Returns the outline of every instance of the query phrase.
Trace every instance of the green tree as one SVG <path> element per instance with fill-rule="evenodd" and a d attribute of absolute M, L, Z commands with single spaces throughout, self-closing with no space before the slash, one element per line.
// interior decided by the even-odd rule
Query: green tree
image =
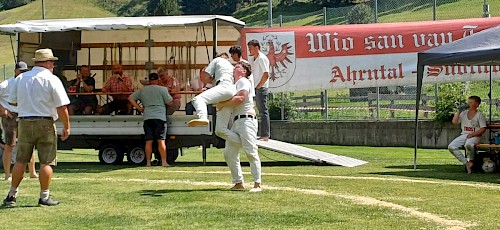
<path fill-rule="evenodd" d="M 151 0 L 148 2 L 147 9 L 148 15 L 152 16 L 156 16 L 165 15 L 163 16 L 170 15 L 180 15 L 181 13 L 179 2 L 176 0 Z"/>
<path fill-rule="evenodd" d="M 457 82 L 453 83 L 441 84 L 439 86 L 438 98 L 440 99 L 436 105 L 436 114 L 435 121 L 447 122 L 452 121 L 453 115 L 457 108 L 457 105 L 466 104 L 466 97 L 464 94 L 465 84 L 461 82 Z"/>
<path fill-rule="evenodd" d="M 349 12 L 347 16 L 347 20 L 348 24 L 368 24 L 374 22 L 374 10 L 367 4 L 358 4 L 352 8 Z"/>
<path fill-rule="evenodd" d="M 208 14 L 212 14 L 231 15 L 235 12 L 237 4 L 241 2 L 238 0 L 183 0 L 182 3 L 183 9 L 183 13 L 189 15 Z"/>

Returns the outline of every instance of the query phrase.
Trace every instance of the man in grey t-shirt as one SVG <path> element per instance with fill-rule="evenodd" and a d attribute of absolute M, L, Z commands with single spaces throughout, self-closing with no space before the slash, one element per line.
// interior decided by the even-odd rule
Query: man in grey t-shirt
<path fill-rule="evenodd" d="M 171 105 L 173 100 L 166 87 L 159 86 L 159 77 L 157 73 L 151 73 L 149 76 L 149 84 L 140 90 L 133 93 L 128 99 L 131 104 L 137 109 L 143 113 L 144 121 L 144 128 L 146 144 L 145 146 L 146 160 L 146 166 L 151 166 L 152 146 L 154 140 L 157 140 L 159 153 L 162 159 L 162 167 L 170 166 L 167 164 L 166 151 L 166 146 L 165 142 L 166 136 L 166 105 Z M 142 106 L 141 106 L 136 102 L 141 100 Z"/>

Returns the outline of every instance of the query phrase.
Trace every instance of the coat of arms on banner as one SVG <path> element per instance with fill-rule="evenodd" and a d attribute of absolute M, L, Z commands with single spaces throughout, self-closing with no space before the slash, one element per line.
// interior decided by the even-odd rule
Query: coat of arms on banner
<path fill-rule="evenodd" d="M 270 62 L 270 71 L 269 76 L 271 85 L 277 87 L 289 81 L 294 76 L 296 64 L 295 39 L 294 32 L 270 32 L 268 33 L 250 33 L 246 34 L 246 40 L 247 42 L 253 39 L 258 40 L 261 45 L 261 50 L 268 58 Z"/>

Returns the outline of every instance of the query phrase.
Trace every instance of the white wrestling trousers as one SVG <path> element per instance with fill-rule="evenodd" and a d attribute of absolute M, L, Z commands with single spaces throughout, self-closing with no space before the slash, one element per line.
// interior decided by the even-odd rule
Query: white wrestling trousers
<path fill-rule="evenodd" d="M 209 104 L 215 105 L 219 102 L 230 100 L 236 93 L 236 89 L 234 84 L 229 80 L 222 80 L 218 85 L 205 91 L 198 95 L 193 98 L 192 103 L 196 110 L 197 114 L 200 119 L 208 119 L 207 106 Z M 215 131 L 216 134 L 225 131 L 220 131 L 224 129 L 228 130 L 228 124 L 231 116 L 232 108 L 225 108 L 217 112 L 216 126 Z"/>
<path fill-rule="evenodd" d="M 231 129 L 233 131 L 239 135 L 241 142 L 241 144 L 230 141 L 226 141 L 224 152 L 225 160 L 231 172 L 232 178 L 233 183 L 244 183 L 243 175 L 240 163 L 240 156 L 239 151 L 242 147 L 250 163 L 251 173 L 253 177 L 254 182 L 261 183 L 261 162 L 258 153 L 258 149 L 256 143 L 258 126 L 257 119 L 253 118 L 241 118 L 235 121 Z"/>
<path fill-rule="evenodd" d="M 463 146 L 464 146 L 467 152 L 467 156 L 468 156 L 470 160 L 474 160 L 475 149 L 474 146 L 475 144 L 480 142 L 481 137 L 474 137 L 466 139 L 468 134 L 462 134 L 456 138 L 449 144 L 448 149 L 458 160 L 464 164 L 468 162 L 465 156 L 459 149 Z"/>

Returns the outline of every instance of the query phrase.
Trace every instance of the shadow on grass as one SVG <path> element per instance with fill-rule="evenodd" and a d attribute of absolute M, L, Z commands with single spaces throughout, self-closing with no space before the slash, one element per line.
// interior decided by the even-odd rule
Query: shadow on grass
<path fill-rule="evenodd" d="M 180 193 L 199 192 L 204 192 L 223 191 L 232 191 L 228 189 L 213 188 L 209 188 L 211 189 L 171 189 L 151 190 L 142 190 L 137 192 L 140 193 L 141 196 L 145 196 L 160 197 L 166 194 L 175 193 Z"/>
<path fill-rule="evenodd" d="M 307 166 L 314 165 L 318 166 L 321 164 L 317 164 L 313 162 L 293 161 L 268 161 L 266 162 L 261 162 L 261 166 L 264 167 L 277 167 L 298 166 Z M 175 167 L 197 167 L 214 166 L 218 166 L 225 167 L 228 165 L 224 162 L 207 162 L 204 166 L 202 162 L 177 162 L 172 165 Z M 249 166 L 249 162 L 241 162 L 242 167 L 243 166 Z"/>
<path fill-rule="evenodd" d="M 1 207 L 0 205 L 0 210 L 8 210 L 12 209 L 25 208 L 43 208 L 38 205 L 20 205 L 13 207 L 6 207 L 2 205 Z"/>
<path fill-rule="evenodd" d="M 448 165 L 417 165 L 417 171 L 413 171 L 413 165 L 389 166 L 385 168 L 392 169 L 404 169 L 405 171 L 382 172 L 372 173 L 368 174 L 386 175 L 407 177 L 416 178 L 427 178 L 447 180 L 461 181 L 472 182 L 485 182 L 489 183 L 500 184 L 500 173 L 490 173 L 476 172 L 470 175 L 465 172 L 464 166 L 447 164 Z"/>
<path fill-rule="evenodd" d="M 108 172 L 116 170 L 131 168 L 141 167 L 140 165 L 136 165 L 124 163 L 121 165 L 104 165 L 98 162 L 58 162 L 55 169 L 56 173 L 95 173 Z"/>
<path fill-rule="evenodd" d="M 58 162 L 57 166 L 55 169 L 56 173 L 97 173 L 108 172 L 116 170 L 135 168 L 140 167 L 145 167 L 141 165 L 129 164 L 125 162 L 121 165 L 104 165 L 98 162 Z M 320 166 L 322 165 L 311 162 L 297 161 L 275 161 L 271 162 L 263 162 L 261 163 L 263 167 L 280 167 L 303 166 Z M 216 166 L 221 167 L 225 167 L 227 166 L 225 162 L 208 162 L 204 166 L 202 162 L 177 162 L 172 164 L 173 168 L 178 167 L 214 167 Z M 242 166 L 249 166 L 249 162 L 241 162 Z M 152 166 L 155 167 L 161 167 L 159 166 Z"/>

